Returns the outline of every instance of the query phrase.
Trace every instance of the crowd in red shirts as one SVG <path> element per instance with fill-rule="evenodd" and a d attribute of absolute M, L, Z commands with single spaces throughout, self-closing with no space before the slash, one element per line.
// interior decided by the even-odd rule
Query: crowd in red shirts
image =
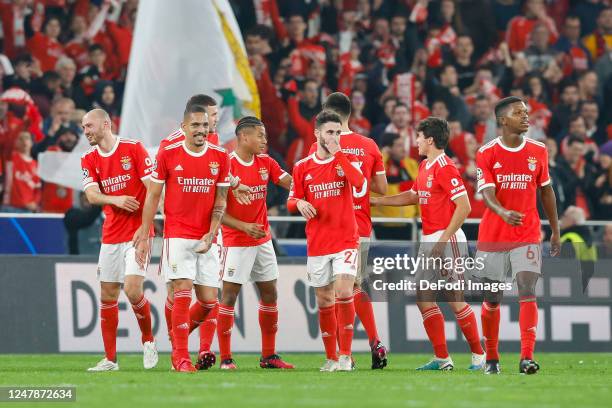
<path fill-rule="evenodd" d="M 314 140 L 313 121 L 328 93 L 339 90 L 349 95 L 354 106 L 350 128 L 375 140 L 383 151 L 385 162 L 409 169 L 419 159 L 415 145 L 417 121 L 432 114 L 449 120 L 452 132 L 448 153 L 457 161 L 471 196 L 473 218 L 481 216 L 485 206 L 475 190 L 475 153 L 479 146 L 498 135 L 493 110 L 496 100 L 512 94 L 524 98 L 531 112 L 530 138 L 545 141 L 549 148 L 550 168 L 560 213 L 571 204 L 582 208 L 590 219 L 611 219 L 612 207 L 612 6 L 605 0 L 230 0 L 241 29 L 261 99 L 262 117 L 267 129 L 271 154 L 284 159 L 286 170 L 307 154 Z M 80 114 L 91 107 L 102 107 L 111 113 L 116 130 L 120 124 L 120 106 L 138 0 L 0 0 L 2 35 L 0 115 L 0 157 L 3 173 L 3 210 L 64 212 L 74 202 L 73 191 L 41 182 L 36 171 L 36 154 L 49 149 L 70 151 L 78 141 Z M 397 186 L 409 186 L 414 171 L 401 171 Z M 390 151 L 394 133 L 400 135 L 402 149 Z"/>

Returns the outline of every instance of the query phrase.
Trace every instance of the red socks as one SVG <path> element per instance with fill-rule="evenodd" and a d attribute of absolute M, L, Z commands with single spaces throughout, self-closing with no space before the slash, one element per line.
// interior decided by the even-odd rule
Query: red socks
<path fill-rule="evenodd" d="M 372 303 L 367 293 L 362 291 L 360 288 L 355 288 L 353 293 L 354 301 L 354 306 L 356 314 L 362 323 L 368 336 L 370 346 L 372 347 L 376 345 L 379 341 Z"/>
<path fill-rule="evenodd" d="M 118 322 L 118 303 L 115 301 L 105 302 L 107 301 L 102 301 L 100 306 L 101 328 L 106 358 L 111 361 L 116 362 L 116 342 Z"/>
<path fill-rule="evenodd" d="M 322 338 L 326 353 L 327 359 L 338 360 L 338 356 L 336 350 L 336 343 L 337 323 L 335 309 L 335 305 L 327 307 L 319 308 L 319 322 Z"/>
<path fill-rule="evenodd" d="M 337 299 L 337 321 L 339 337 L 339 351 L 340 355 L 351 355 L 351 349 L 354 331 L 355 309 L 352 295 L 351 297 Z"/>
<path fill-rule="evenodd" d="M 167 297 L 164 310 L 166 323 L 167 327 L 168 337 L 169 337 L 171 344 L 173 340 L 172 337 L 172 318 L 173 300 L 169 297 Z"/>
<path fill-rule="evenodd" d="M 536 332 L 538 320 L 538 312 L 536 298 L 534 295 L 529 297 L 521 297 L 519 300 L 520 304 L 519 319 L 519 323 L 521 338 L 521 359 L 533 359 L 533 355 L 536 339 Z"/>
<path fill-rule="evenodd" d="M 426 310 L 422 311 L 423 323 L 428 336 L 433 346 L 435 356 L 438 358 L 444 359 L 449 357 L 445 335 L 444 322 L 444 318 L 438 306 L 434 306 Z"/>
<path fill-rule="evenodd" d="M 191 290 L 183 290 L 174 292 L 174 303 L 172 312 L 173 334 L 173 351 L 176 358 L 189 358 L 188 346 L 189 326 L 189 313 L 192 295 Z"/>
<path fill-rule="evenodd" d="M 484 353 L 480 341 L 477 324 L 476 317 L 472 309 L 468 304 L 464 308 L 455 314 L 458 323 L 470 347 L 471 352 L 477 354 L 481 355 Z"/>
<path fill-rule="evenodd" d="M 277 331 L 278 315 L 278 311 L 276 303 L 266 304 L 260 302 L 259 307 L 259 322 L 262 339 L 262 357 L 267 357 L 276 354 L 275 347 L 275 343 Z"/>
<path fill-rule="evenodd" d="M 205 351 L 210 351 L 212 343 L 217 326 L 217 320 L 219 308 L 219 304 L 217 300 L 206 303 L 209 311 L 208 311 L 204 321 L 200 325 L 200 352 Z"/>
<path fill-rule="evenodd" d="M 231 359 L 231 333 L 234 322 L 234 307 L 220 304 L 218 308 L 217 333 L 221 360 Z"/>
<path fill-rule="evenodd" d="M 190 324 L 190 333 L 197 328 L 202 324 L 208 315 L 211 310 L 213 309 L 217 302 L 216 301 L 206 302 L 201 302 L 200 300 L 196 300 L 196 301 L 191 307 L 189 312 Z"/>
<path fill-rule="evenodd" d="M 482 305 L 481 314 L 481 319 L 483 335 L 485 339 L 486 359 L 489 360 L 499 360 L 498 345 L 498 341 L 500 318 L 500 305 L 498 304 L 493 305 L 485 301 Z"/>
<path fill-rule="evenodd" d="M 150 304 L 143 294 L 142 298 L 135 304 L 132 304 L 132 308 L 137 319 L 141 332 L 141 339 L 142 343 L 155 341 L 152 332 Z"/>

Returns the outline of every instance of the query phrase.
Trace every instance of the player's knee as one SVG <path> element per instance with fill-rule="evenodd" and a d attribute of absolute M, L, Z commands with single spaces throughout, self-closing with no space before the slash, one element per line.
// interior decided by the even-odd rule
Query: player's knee
<path fill-rule="evenodd" d="M 269 304 L 276 303 L 277 299 L 277 293 L 275 289 L 274 290 L 270 290 L 265 292 L 262 291 L 260 297 L 261 295 L 261 301 L 266 304 Z"/>
<path fill-rule="evenodd" d="M 140 301 L 143 295 L 142 289 L 139 286 L 135 285 L 127 285 L 124 287 L 124 291 L 130 302 L 130 303 L 134 304 Z"/>
<path fill-rule="evenodd" d="M 221 302 L 223 305 L 230 306 L 234 306 L 237 300 L 237 293 L 229 292 L 225 292 L 225 290 L 222 294 L 221 298 Z"/>

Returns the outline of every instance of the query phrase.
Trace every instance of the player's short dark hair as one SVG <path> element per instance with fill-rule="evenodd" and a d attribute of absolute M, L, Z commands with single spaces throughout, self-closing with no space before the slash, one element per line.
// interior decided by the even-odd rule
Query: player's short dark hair
<path fill-rule="evenodd" d="M 397 133 L 385 132 L 381 137 L 381 147 L 392 147 L 395 141 L 401 136 Z"/>
<path fill-rule="evenodd" d="M 99 44 L 94 43 L 88 47 L 88 53 L 91 53 L 95 51 L 100 51 L 105 52 L 102 46 Z"/>
<path fill-rule="evenodd" d="M 337 123 L 341 125 L 342 123 L 340 116 L 336 113 L 332 111 L 327 110 L 323 110 L 316 116 L 315 121 L 315 125 L 316 129 L 320 129 L 324 124 L 331 122 Z"/>
<path fill-rule="evenodd" d="M 580 143 L 584 144 L 585 142 L 584 140 L 578 137 L 574 136 L 569 136 L 567 141 L 567 145 L 568 147 L 574 144 L 575 143 Z"/>
<path fill-rule="evenodd" d="M 188 105 L 185 110 L 184 113 L 184 118 L 187 118 L 190 114 L 197 113 L 206 113 L 207 115 L 207 110 L 205 106 L 204 106 L 196 104 L 192 105 Z"/>
<path fill-rule="evenodd" d="M 525 102 L 520 98 L 515 96 L 511 96 L 502 99 L 496 104 L 494 109 L 497 122 L 499 125 L 501 117 L 505 116 L 509 108 L 512 104 Z"/>
<path fill-rule="evenodd" d="M 253 116 L 248 116 L 241 118 L 238 122 L 235 131 L 235 135 L 238 136 L 241 131 L 247 128 L 253 128 L 259 126 L 264 126 L 263 122 L 258 118 Z"/>
<path fill-rule="evenodd" d="M 334 92 L 328 96 L 323 105 L 323 109 L 332 111 L 336 113 L 344 120 L 348 119 L 351 114 L 351 102 L 347 95 L 343 93 L 339 92 Z"/>
<path fill-rule="evenodd" d="M 420 122 L 417 128 L 417 132 L 422 132 L 425 138 L 433 138 L 436 148 L 440 149 L 444 149 L 447 147 L 450 136 L 450 129 L 447 121 L 441 118 L 430 116 Z"/>
<path fill-rule="evenodd" d="M 210 96 L 205 94 L 196 94 L 191 97 L 188 101 L 186 105 L 186 109 L 193 105 L 199 105 L 205 107 L 212 106 L 216 106 L 217 104 L 216 100 Z"/>

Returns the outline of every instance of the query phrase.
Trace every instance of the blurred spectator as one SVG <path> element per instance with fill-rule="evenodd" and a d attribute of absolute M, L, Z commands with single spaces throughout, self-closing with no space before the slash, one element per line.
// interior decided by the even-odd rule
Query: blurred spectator
<path fill-rule="evenodd" d="M 52 102 L 56 97 L 61 97 L 61 77 L 54 71 L 48 71 L 43 74 L 43 76 L 32 84 L 31 95 L 36 104 L 39 108 L 42 116 L 45 117 L 49 116 Z"/>
<path fill-rule="evenodd" d="M 40 30 L 40 26 L 45 13 L 44 7 L 41 2 L 31 2 L 27 0 L 15 0 L 11 2 L 0 2 L 0 16 L 2 24 L 3 42 L 4 53 L 10 58 L 14 58 L 21 52 L 25 50 L 27 38 L 32 35 L 34 31 Z"/>
<path fill-rule="evenodd" d="M 44 25 L 44 33 L 37 32 L 27 41 L 27 46 L 32 55 L 38 62 L 42 71 L 45 72 L 54 69 L 58 60 L 64 53 L 64 47 L 59 41 L 59 37 L 61 33 L 61 24 L 59 18 L 53 16 L 48 18 Z"/>
<path fill-rule="evenodd" d="M 580 261 L 580 268 L 583 291 L 587 287 L 590 279 L 594 272 L 594 263 L 597 259 L 597 248 L 593 241 L 593 235 L 589 227 L 585 225 L 586 217 L 585 213 L 583 209 L 575 206 L 569 206 L 560 218 L 559 223 L 561 238 L 561 256 L 567 258 L 574 258 Z"/>
<path fill-rule="evenodd" d="M 95 241 L 96 247 L 99 246 L 99 238 L 100 228 L 96 228 L 95 223 L 99 218 L 102 211 L 102 206 L 92 206 L 86 198 L 84 193 L 79 193 L 80 205 L 69 209 L 65 214 L 64 219 L 64 225 L 68 233 L 68 242 L 69 254 L 76 255 L 84 253 L 84 249 L 90 241 L 89 236 Z"/>
<path fill-rule="evenodd" d="M 481 145 L 497 137 L 497 126 L 493 111 L 491 104 L 486 96 L 482 95 L 477 97 L 476 101 L 474 103 L 472 110 L 473 119 L 468 129 L 476 138 L 479 145 Z"/>
<path fill-rule="evenodd" d="M 32 84 L 36 76 L 37 69 L 35 66 L 31 55 L 27 53 L 24 53 L 15 58 L 13 64 L 14 74 L 4 78 L 4 88 L 7 89 L 11 87 L 17 87 L 28 92 L 31 90 Z"/>
<path fill-rule="evenodd" d="M 589 139 L 594 141 L 598 146 L 603 145 L 607 140 L 607 135 L 605 129 L 600 125 L 599 118 L 599 105 L 594 101 L 586 101 L 581 104 L 580 114 L 584 120 L 586 127 L 586 135 Z"/>
<path fill-rule="evenodd" d="M 408 157 L 403 140 L 399 134 L 395 133 L 385 133 L 382 137 L 382 148 L 383 160 L 386 171 L 388 185 L 386 195 L 393 195 L 411 189 L 417 176 L 418 170 L 418 162 Z M 409 239 L 409 231 L 404 224 L 377 224 L 374 227 L 376 237 L 384 239 Z M 418 206 L 406 206 L 404 207 L 372 207 L 372 217 L 396 217 L 411 218 L 418 215 Z M 372 193 L 374 197 L 377 194 Z"/>
<path fill-rule="evenodd" d="M 604 105 L 600 95 L 598 95 L 598 77 L 594 71 L 585 71 L 579 76 L 578 83 L 578 89 L 581 101 L 594 101 L 598 103 L 598 105 Z"/>
<path fill-rule="evenodd" d="M 580 34 L 581 26 L 580 19 L 574 15 L 570 15 L 566 17 L 563 28 L 563 36 L 561 36 L 555 45 L 555 49 L 560 52 L 564 53 L 563 66 L 564 75 L 568 76 L 575 72 L 579 73 L 590 68 L 592 63 L 590 53 L 582 43 Z"/>
<path fill-rule="evenodd" d="M 79 76 L 80 80 L 80 84 L 84 92 L 88 97 L 92 96 L 96 88 L 97 82 L 103 80 L 108 81 L 116 79 L 116 73 L 107 65 L 107 56 L 102 46 L 97 44 L 94 44 L 89 47 L 88 52 L 90 64 L 84 67 L 81 71 Z"/>
<path fill-rule="evenodd" d="M 527 0 L 525 7 L 525 16 L 520 15 L 513 18 L 508 24 L 508 29 L 506 35 L 506 41 L 511 52 L 515 53 L 524 50 L 529 44 L 528 40 L 531 33 L 537 23 L 541 23 L 548 28 L 549 37 L 548 42 L 553 45 L 556 42 L 558 35 L 555 23 L 552 18 L 547 15 L 544 0 Z"/>
<path fill-rule="evenodd" d="M 557 167 L 565 197 L 565 205 L 574 205 L 583 209 L 587 218 L 590 218 L 592 205 L 588 193 L 592 191 L 594 185 L 595 169 L 592 164 L 584 158 L 586 150 L 584 141 L 576 137 L 570 137 L 567 142 L 567 148 L 557 160 Z"/>
<path fill-rule="evenodd" d="M 603 55 L 606 51 L 612 49 L 612 8 L 602 9 L 597 18 L 597 26 L 595 30 L 584 38 L 583 43 L 590 53 L 593 60 L 596 60 Z"/>
<path fill-rule="evenodd" d="M 531 45 L 525 49 L 525 55 L 532 71 L 544 72 L 555 58 L 557 51 L 554 50 L 550 44 L 549 39 L 550 37 L 548 29 L 546 25 L 542 23 L 539 23 L 534 26 L 530 36 L 531 42 L 530 40 Z"/>
<path fill-rule="evenodd" d="M 595 140 L 589 138 L 587 132 L 587 128 L 584 117 L 576 113 L 570 119 L 567 134 L 561 142 L 560 149 L 562 154 L 566 151 L 569 139 L 572 138 L 579 139 L 584 144 L 585 150 L 585 154 L 590 152 L 591 157 L 597 154 L 598 150 Z"/>
<path fill-rule="evenodd" d="M 563 212 L 566 207 L 566 199 L 563 187 L 563 183 L 561 177 L 562 175 L 557 166 L 558 160 L 558 149 L 557 142 L 551 138 L 543 139 L 547 149 L 549 162 L 548 164 L 551 183 L 553 189 L 555 193 L 557 211 L 559 215 Z M 544 215 L 545 214 L 540 202 L 538 202 L 540 215 Z"/>
<path fill-rule="evenodd" d="M 447 64 L 442 67 L 440 71 L 439 80 L 431 77 L 431 74 L 428 74 L 428 80 L 426 86 L 426 91 L 431 100 L 439 100 L 444 101 L 449 111 L 451 117 L 460 121 L 463 126 L 468 126 L 470 115 L 469 113 L 458 86 L 458 78 L 456 69 L 453 65 Z"/>
<path fill-rule="evenodd" d="M 76 65 L 73 60 L 67 57 L 63 57 L 58 60 L 55 69 L 60 77 L 62 95 L 73 100 L 77 108 L 82 109 L 89 110 L 90 104 L 82 88 L 75 83 L 76 71 Z"/>
<path fill-rule="evenodd" d="M 109 81 L 97 81 L 93 95 L 92 108 L 99 108 L 105 110 L 109 115 L 111 119 L 113 127 L 113 132 L 118 133 L 120 125 L 120 105 L 116 98 L 115 88 L 114 90 L 113 82 Z"/>
<path fill-rule="evenodd" d="M 75 105 L 73 100 L 62 96 L 54 101 L 50 112 L 50 116 L 43 121 L 42 130 L 46 137 L 52 139 L 61 128 L 70 128 L 78 134 L 80 130 L 77 125 L 70 121 L 75 109 Z"/>
<path fill-rule="evenodd" d="M 351 101 L 352 107 L 351 116 L 349 122 L 349 126 L 351 130 L 362 135 L 366 136 L 370 136 L 371 125 L 368 119 L 363 115 L 365 108 L 366 101 L 364 94 L 360 91 L 355 90 L 351 96 Z"/>
<path fill-rule="evenodd" d="M 43 182 L 42 188 L 41 211 L 52 213 L 64 213 L 73 206 L 73 190 L 69 188 L 52 183 L 47 182 Z M 46 151 L 72 152 L 78 141 L 79 135 L 69 128 L 61 128 L 56 135 L 56 144 L 49 147 Z"/>
<path fill-rule="evenodd" d="M 452 63 L 456 70 L 458 79 L 458 85 L 460 90 L 463 91 L 473 83 L 475 75 L 476 69 L 473 59 L 474 46 L 471 37 L 466 35 L 462 35 L 457 38 L 457 43 L 454 49 L 454 53 Z"/>
<path fill-rule="evenodd" d="M 593 219 L 606 220 L 610 220 L 612 217 L 612 140 L 601 146 L 599 158 L 599 165 L 595 176 L 594 189 L 594 198 L 593 196 L 594 208 Z"/>
<path fill-rule="evenodd" d="M 393 111 L 398 102 L 396 98 L 392 97 L 388 97 L 383 100 L 382 104 L 383 108 L 383 117 L 378 119 L 378 124 L 372 129 L 371 136 L 377 143 L 380 147 L 381 143 L 381 139 L 386 127 L 390 124 Z"/>
<path fill-rule="evenodd" d="M 563 84 L 561 90 L 560 104 L 557 107 L 553 109 L 551 121 L 549 127 L 549 136 L 554 138 L 559 142 L 562 136 L 561 131 L 568 127 L 570 117 L 579 112 L 579 106 L 580 98 L 577 83 L 569 81 Z"/>
<path fill-rule="evenodd" d="M 37 163 L 32 157 L 30 152 L 33 144 L 33 139 L 31 134 L 26 131 L 22 131 L 18 136 L 15 143 L 15 149 L 10 160 L 6 164 L 5 189 L 2 211 L 7 212 L 37 212 L 40 202 L 41 184 L 37 169 Z"/>
<path fill-rule="evenodd" d="M 418 149 L 416 145 L 416 133 L 414 129 L 410 124 L 410 112 L 408 106 L 400 102 L 396 104 L 392 111 L 391 122 L 385 129 L 385 133 L 398 134 L 405 146 L 407 156 L 418 160 Z M 382 141 L 382 147 L 384 147 L 384 141 Z"/>

